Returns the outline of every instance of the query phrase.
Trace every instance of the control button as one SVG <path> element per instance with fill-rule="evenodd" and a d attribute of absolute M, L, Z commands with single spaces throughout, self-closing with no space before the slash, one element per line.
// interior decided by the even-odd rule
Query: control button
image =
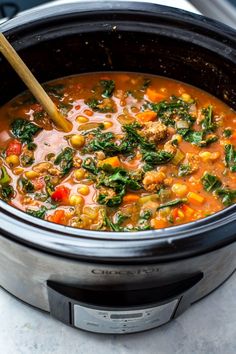
<path fill-rule="evenodd" d="M 84 323 L 88 326 L 93 326 L 98 327 L 99 325 L 99 324 L 94 322 L 90 322 L 84 321 Z"/>

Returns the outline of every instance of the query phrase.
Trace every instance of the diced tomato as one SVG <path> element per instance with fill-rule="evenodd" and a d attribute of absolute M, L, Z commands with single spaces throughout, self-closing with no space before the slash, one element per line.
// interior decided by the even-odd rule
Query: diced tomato
<path fill-rule="evenodd" d="M 6 156 L 15 155 L 19 156 L 21 153 L 22 149 L 22 145 L 19 141 L 14 139 L 15 140 L 10 141 L 10 142 L 6 150 Z"/>
<path fill-rule="evenodd" d="M 60 187 L 59 185 L 53 193 L 52 193 L 51 197 L 54 201 L 59 202 L 66 202 L 69 196 L 70 192 L 69 188 L 66 187 L 62 185 Z"/>
<path fill-rule="evenodd" d="M 48 217 L 48 221 L 49 221 L 59 224 L 64 224 L 65 218 L 65 211 L 63 210 L 56 210 L 53 214 Z"/>

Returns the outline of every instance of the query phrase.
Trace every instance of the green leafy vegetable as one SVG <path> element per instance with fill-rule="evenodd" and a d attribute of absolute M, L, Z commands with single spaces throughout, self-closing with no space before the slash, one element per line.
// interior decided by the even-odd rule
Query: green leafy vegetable
<path fill-rule="evenodd" d="M 82 167 L 91 173 L 95 175 L 99 174 L 98 173 L 98 169 L 94 160 L 95 159 L 93 159 L 89 157 L 88 157 L 84 159 L 82 163 Z"/>
<path fill-rule="evenodd" d="M 139 124 L 137 123 L 133 123 L 131 124 L 125 125 L 121 128 L 127 133 L 127 139 L 133 142 L 133 143 L 135 142 L 139 144 L 142 149 L 147 150 L 155 150 L 155 144 L 150 142 L 139 134 L 137 130 L 143 127 Z"/>
<path fill-rule="evenodd" d="M 207 108 L 203 108 L 202 110 L 202 114 L 204 117 L 202 121 L 201 122 L 202 128 L 204 131 L 205 132 L 214 132 L 216 130 L 217 126 L 215 122 L 214 121 L 213 112 L 213 108 L 210 104 Z"/>
<path fill-rule="evenodd" d="M 170 126 L 175 126 L 175 121 L 176 123 L 177 118 L 183 120 L 184 120 L 189 123 L 190 127 L 193 124 L 194 120 L 190 113 L 190 108 L 192 104 L 193 103 L 187 103 L 178 97 L 172 96 L 170 102 L 166 101 L 162 101 L 158 103 L 152 103 L 148 102 L 144 107 L 152 110 L 158 114 L 158 117 L 165 125 Z"/>
<path fill-rule="evenodd" d="M 10 183 L 11 182 L 11 178 L 8 174 L 6 169 L 3 165 L 0 170 L 1 171 L 0 182 L 1 185 L 5 185 Z"/>
<path fill-rule="evenodd" d="M 104 166 L 105 172 L 104 170 L 100 170 L 97 176 L 97 187 L 103 186 L 109 188 L 113 190 L 115 194 L 110 195 L 109 193 L 105 191 L 99 194 L 97 201 L 103 205 L 107 205 L 111 207 L 121 204 L 122 201 L 127 189 L 136 190 L 141 189 L 142 187 L 138 180 L 133 177 L 129 172 L 123 169 L 119 168 L 112 168 L 109 166 Z"/>
<path fill-rule="evenodd" d="M 36 210 L 28 209 L 26 211 L 29 215 L 42 219 L 44 218 L 46 213 L 49 209 L 44 206 L 41 206 L 40 208 Z"/>
<path fill-rule="evenodd" d="M 6 201 L 10 199 L 14 196 L 14 190 L 12 186 L 8 184 L 6 185 L 2 185 L 0 189 L 1 198 Z"/>
<path fill-rule="evenodd" d="M 25 167 L 31 166 L 34 162 L 35 160 L 33 154 L 29 153 L 27 153 L 27 150 L 25 153 L 21 155 L 21 164 Z"/>
<path fill-rule="evenodd" d="M 223 132 L 224 137 L 229 138 L 232 136 L 232 129 L 230 128 L 226 128 Z"/>
<path fill-rule="evenodd" d="M 146 162 L 146 166 L 145 164 L 144 169 L 145 171 L 153 169 L 154 166 L 168 163 L 172 159 L 174 155 L 168 152 L 163 150 L 158 150 L 160 151 L 149 151 L 143 152 L 142 159 Z"/>
<path fill-rule="evenodd" d="M 102 97 L 107 98 L 111 97 L 113 92 L 115 88 L 115 84 L 114 80 L 100 80 L 100 84 L 103 90 L 102 93 Z"/>
<path fill-rule="evenodd" d="M 178 172 L 178 176 L 182 177 L 185 176 L 190 175 L 192 172 L 192 166 L 189 164 L 181 164 L 179 167 Z"/>
<path fill-rule="evenodd" d="M 86 103 L 93 111 L 97 111 L 101 113 L 112 113 L 115 111 L 114 106 L 114 102 L 110 99 L 105 99 L 109 101 L 104 101 L 103 99 L 91 98 L 87 100 Z"/>
<path fill-rule="evenodd" d="M 221 187 L 222 183 L 218 177 L 214 175 L 208 174 L 210 173 L 205 173 L 201 179 L 204 188 L 207 192 L 211 192 L 214 191 L 220 187 Z"/>
<path fill-rule="evenodd" d="M 17 119 L 11 124 L 12 134 L 17 138 L 23 143 L 27 143 L 28 144 L 32 142 L 33 138 L 34 135 L 38 133 L 42 129 L 36 125 L 35 124 L 23 119 L 19 118 L 20 119 Z"/>
<path fill-rule="evenodd" d="M 157 211 L 163 208 L 176 206 L 187 202 L 187 199 L 176 199 L 174 200 L 173 200 L 161 205 L 157 208 Z"/>
<path fill-rule="evenodd" d="M 54 192 L 55 188 L 53 184 L 51 182 L 51 176 L 48 175 L 44 177 L 45 184 L 47 195 L 47 197 L 52 196 L 50 195 Z"/>
<path fill-rule="evenodd" d="M 35 210 L 31 209 L 27 209 L 26 211 L 29 215 L 42 219 L 44 219 L 46 212 L 50 210 L 54 209 L 58 206 L 54 206 L 50 208 L 44 207 L 46 206 L 41 206 L 39 209 Z"/>
<path fill-rule="evenodd" d="M 225 206 L 229 206 L 235 202 L 236 198 L 236 190 L 234 190 L 223 188 L 219 188 L 221 189 L 216 190 L 216 195 L 220 198 L 222 202 Z"/>
<path fill-rule="evenodd" d="M 152 211 L 150 210 L 143 210 L 140 215 L 140 220 L 148 220 L 150 219 L 152 215 Z"/>
<path fill-rule="evenodd" d="M 73 159 L 75 152 L 72 148 L 68 147 L 66 147 L 56 158 L 54 162 L 55 165 L 59 165 L 60 167 L 61 172 L 62 176 L 64 176 L 68 174 L 73 167 Z"/>
<path fill-rule="evenodd" d="M 35 190 L 35 188 L 31 181 L 27 179 L 22 177 L 21 179 L 20 177 L 19 183 L 21 187 L 23 192 L 26 193 L 33 193 Z"/>
<path fill-rule="evenodd" d="M 232 144 L 228 144 L 227 146 L 226 144 L 224 148 L 225 152 L 225 162 L 226 166 L 230 169 L 231 172 L 236 172 L 236 150 Z"/>

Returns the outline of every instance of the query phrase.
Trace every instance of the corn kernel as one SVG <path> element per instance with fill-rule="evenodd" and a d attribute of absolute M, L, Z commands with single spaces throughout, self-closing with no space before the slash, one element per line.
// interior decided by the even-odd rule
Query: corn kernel
<path fill-rule="evenodd" d="M 85 171 L 81 168 L 77 169 L 74 171 L 74 177 L 78 180 L 79 180 L 83 179 L 85 175 Z"/>
<path fill-rule="evenodd" d="M 85 196 L 89 194 L 90 191 L 88 186 L 86 185 L 81 186 L 83 187 L 78 188 L 78 192 L 83 195 Z"/>
<path fill-rule="evenodd" d="M 90 120 L 86 117 L 82 116 L 78 116 L 76 119 L 76 122 L 79 123 L 85 123 L 89 121 Z"/>
<path fill-rule="evenodd" d="M 69 199 L 70 205 L 76 206 L 74 205 L 79 205 L 83 204 L 84 200 L 83 197 L 82 197 L 78 195 L 71 195 Z"/>
<path fill-rule="evenodd" d="M 180 143 L 183 141 L 181 140 L 183 140 L 181 135 L 179 134 L 175 134 L 172 136 L 172 140 L 177 140 L 179 144 Z"/>
<path fill-rule="evenodd" d="M 19 157 L 16 155 L 13 154 L 6 157 L 6 163 L 11 167 L 17 167 L 20 163 Z"/>
<path fill-rule="evenodd" d="M 84 145 L 85 141 L 85 138 L 81 135 L 75 134 L 77 135 L 73 135 L 70 139 L 70 142 L 73 147 L 76 148 L 80 148 Z"/>
<path fill-rule="evenodd" d="M 25 176 L 29 179 L 34 179 L 38 177 L 39 175 L 40 174 L 34 171 L 27 171 L 26 173 L 25 171 Z"/>
<path fill-rule="evenodd" d="M 111 127 L 112 127 L 113 123 L 108 121 L 104 121 L 106 122 L 103 122 L 104 128 L 107 129 Z"/>
<path fill-rule="evenodd" d="M 172 188 L 172 192 L 175 193 L 176 196 L 178 197 L 182 197 L 187 194 L 188 189 L 186 185 L 178 183 L 174 183 L 176 184 L 173 184 Z"/>

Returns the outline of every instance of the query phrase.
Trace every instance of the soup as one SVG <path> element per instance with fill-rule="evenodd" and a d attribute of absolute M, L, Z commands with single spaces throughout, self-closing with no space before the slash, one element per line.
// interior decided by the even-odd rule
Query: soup
<path fill-rule="evenodd" d="M 63 78 L 43 85 L 61 112 L 73 123 L 73 129 L 69 134 L 56 129 L 46 113 L 27 91 L 0 108 L 0 146 L 1 150 L 0 165 L 0 198 L 9 204 L 33 216 L 52 222 L 83 229 L 117 231 L 133 231 L 158 229 L 189 222 L 208 216 L 234 203 L 236 198 L 236 113 L 220 101 L 207 93 L 186 84 L 162 77 L 130 73 L 95 73 Z"/>

